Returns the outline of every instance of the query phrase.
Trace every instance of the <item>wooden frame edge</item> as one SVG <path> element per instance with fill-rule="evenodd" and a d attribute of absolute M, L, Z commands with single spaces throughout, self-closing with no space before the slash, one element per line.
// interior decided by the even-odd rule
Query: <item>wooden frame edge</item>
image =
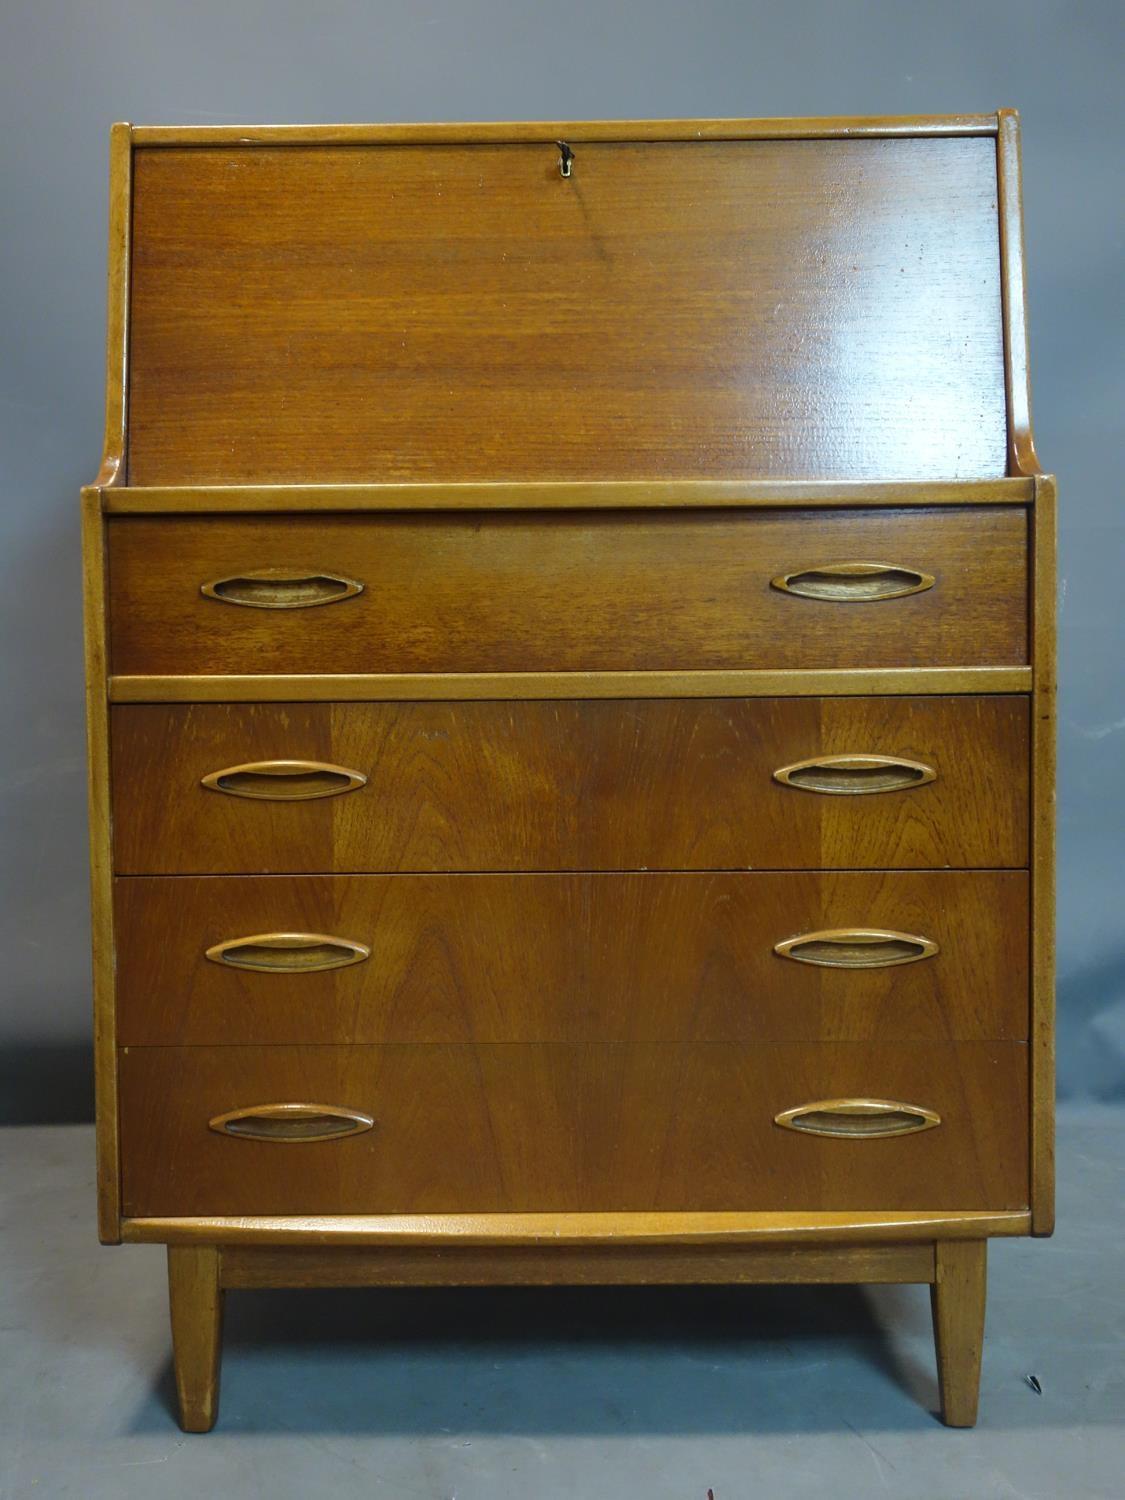
<path fill-rule="evenodd" d="M 937 1246 L 932 1240 L 905 1243 L 816 1246 L 611 1245 L 478 1247 L 465 1245 L 432 1247 L 218 1246 L 220 1286 L 227 1289 L 321 1286 L 394 1286 L 802 1284 L 933 1284 L 937 1278 Z"/>
<path fill-rule="evenodd" d="M 996 113 L 931 116 L 848 116 L 697 120 L 630 120 L 503 122 L 466 122 L 290 125 L 134 126 L 134 141 L 140 147 L 375 144 L 555 144 L 561 137 L 574 142 L 687 141 L 710 140 L 995 135 L 999 127 Z"/>
<path fill-rule="evenodd" d="M 1030 1082 L 1032 1234 L 1048 1236 L 1054 1229 L 1055 1167 L 1054 1125 L 1055 1105 L 1055 971 L 1056 709 L 1057 643 L 1056 639 L 1057 487 L 1053 475 L 1037 479 L 1038 497 L 1034 512 L 1033 548 L 1032 645 L 1034 679 L 1031 758 L 1031 960 L 1032 964 Z"/>
<path fill-rule="evenodd" d="M 475 701 L 493 699 L 608 699 L 613 698 L 826 696 L 1026 693 L 1032 689 L 1031 667 L 1003 667 L 797 670 L 667 671 L 582 671 L 526 673 L 316 674 L 199 675 L 195 676 L 116 675 L 109 678 L 111 703 L 342 701 Z"/>
<path fill-rule="evenodd" d="M 624 1245 L 704 1245 L 897 1243 L 1026 1235 L 1030 1224 L 1030 1212 L 1022 1211 L 918 1213 L 914 1212 L 574 1213 L 281 1217 L 242 1217 L 224 1216 L 124 1218 L 121 1238 L 132 1243 L 251 1245 L 264 1244 L 359 1246 L 563 1246 L 608 1242 Z"/>
<path fill-rule="evenodd" d="M 99 1238 L 105 1243 L 120 1242 L 120 1176 L 117 1099 L 117 1060 L 114 980 L 113 875 L 109 764 L 106 614 L 106 558 L 104 524 L 98 488 L 88 487 L 81 494 L 87 734 L 87 771 L 89 824 L 94 1046 L 96 1093 L 96 1170 Z"/>
<path fill-rule="evenodd" d="M 1008 463 L 1010 475 L 1032 477 L 1043 474 L 1036 450 L 1032 426 L 1022 201 L 1022 179 L 1019 112 L 1006 109 L 998 111 L 997 156 L 998 215 L 1005 378 L 1008 427 Z"/>
<path fill-rule="evenodd" d="M 1029 504 L 1034 501 L 1034 480 L 1021 475 L 991 480 L 930 481 L 672 480 L 648 481 L 568 481 L 413 483 L 162 486 L 119 487 L 105 494 L 105 511 L 115 514 L 205 514 L 346 511 L 410 511 L 603 509 L 725 507 L 840 507 Z"/>
<path fill-rule="evenodd" d="M 124 121 L 111 126 L 109 161 L 110 165 L 107 274 L 106 394 L 103 452 L 95 484 L 106 488 L 125 481 L 126 469 L 130 261 L 132 202 L 132 126 Z"/>

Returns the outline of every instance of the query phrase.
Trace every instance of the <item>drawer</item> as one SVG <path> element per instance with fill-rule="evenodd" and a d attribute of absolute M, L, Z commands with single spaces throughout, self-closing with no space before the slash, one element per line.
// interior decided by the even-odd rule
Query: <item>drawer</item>
<path fill-rule="evenodd" d="M 130 1045 L 241 1043 L 514 1043 L 1026 1038 L 1028 1006 L 1028 881 L 1023 872 L 408 875 L 344 877 L 119 878 L 116 882 L 118 1039 Z"/>
<path fill-rule="evenodd" d="M 1027 661 L 1026 514 L 1020 507 L 861 510 L 404 513 L 250 518 L 116 517 L 109 522 L 110 666 L 118 674 L 339 673 L 840 668 L 1023 664 Z M 879 565 L 876 573 L 847 571 L 855 564 Z"/>
<path fill-rule="evenodd" d="M 159 874 L 491 870 L 891 867 L 1018 867 L 1027 864 L 1029 708 L 1025 697 L 887 697 L 870 698 L 155 705 L 117 705 L 111 712 L 115 863 L 118 872 Z M 235 769 L 263 765 L 276 773 L 278 761 L 304 763 L 283 776 Z M 787 782 L 776 773 L 803 765 Z"/>
<path fill-rule="evenodd" d="M 438 1046 L 125 1049 L 120 1058 L 123 1206 L 127 1216 L 539 1211 L 720 1210 L 1017 1210 L 1027 1205 L 1027 1049 L 1018 1043 L 914 1043 L 887 1044 Z M 812 1134 L 778 1125 L 775 1118 L 796 1108 L 845 1099 L 874 1099 L 907 1108 L 878 1118 L 819 1109 L 804 1122 L 846 1134 Z M 375 1121 L 372 1129 L 326 1138 L 317 1132 L 342 1128 L 338 1109 Z M 264 1140 L 211 1128 L 208 1122 L 249 1110 L 234 1129 L 269 1132 Z M 278 1116 L 277 1105 L 313 1105 L 312 1117 Z M 905 1125 L 932 1125 L 895 1136 L 868 1134 Z"/>

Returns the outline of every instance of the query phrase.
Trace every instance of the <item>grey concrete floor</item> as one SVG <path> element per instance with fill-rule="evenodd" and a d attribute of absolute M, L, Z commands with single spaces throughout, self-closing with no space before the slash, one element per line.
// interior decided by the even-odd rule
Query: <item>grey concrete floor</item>
<path fill-rule="evenodd" d="M 1124 1110 L 1063 1111 L 1060 1127 L 1060 1230 L 1051 1242 L 993 1242 L 980 1426 L 968 1433 L 938 1425 L 928 1300 L 925 1288 L 260 1292 L 228 1295 L 221 1423 L 207 1436 L 185 1437 L 173 1421 L 163 1251 L 156 1247 L 99 1248 L 94 1241 L 92 1130 L 86 1126 L 14 1127 L 0 1131 L 3 1195 L 0 1280 L 0 1496 L 129 1500 L 133 1497 L 392 1497 L 409 1500 L 706 1500 L 816 1496 L 818 1500 L 883 1495 L 921 1500 L 1076 1500 L 1125 1496 L 1125 1302 L 1122 1295 Z"/>

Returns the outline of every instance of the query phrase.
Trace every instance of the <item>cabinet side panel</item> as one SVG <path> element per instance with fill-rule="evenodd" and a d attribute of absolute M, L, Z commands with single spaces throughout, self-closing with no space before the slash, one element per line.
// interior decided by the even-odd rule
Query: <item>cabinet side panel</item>
<path fill-rule="evenodd" d="M 116 123 L 111 127 L 108 232 L 105 426 L 102 458 L 96 482 L 100 486 L 124 484 L 127 476 L 125 467 L 126 439 L 132 203 L 132 127 L 126 123 Z"/>
<path fill-rule="evenodd" d="M 1055 1080 L 1055 935 L 1056 669 L 1056 482 L 1052 476 L 1038 480 L 1033 535 L 1032 647 L 1034 680 L 1032 728 L 1032 857 L 1031 1180 L 1032 1232 L 1038 1235 L 1050 1235 L 1054 1226 L 1055 1167 L 1054 1152 Z"/>
<path fill-rule="evenodd" d="M 106 1244 L 120 1241 L 120 1208 L 112 873 L 112 840 L 109 755 L 105 527 L 98 489 L 90 488 L 82 491 L 82 530 L 88 765 L 88 807 L 91 871 L 91 928 L 92 932 L 98 1218 L 99 1236 Z"/>

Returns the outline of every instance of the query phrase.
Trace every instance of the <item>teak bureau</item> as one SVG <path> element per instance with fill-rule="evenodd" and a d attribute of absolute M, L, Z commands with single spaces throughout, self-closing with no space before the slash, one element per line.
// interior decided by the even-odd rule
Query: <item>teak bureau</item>
<path fill-rule="evenodd" d="M 943 1416 L 956 1426 L 976 1418 L 988 1238 L 1052 1229 L 1052 914 L 1054 481 L 1037 464 L 1029 418 L 1016 115 L 947 118 L 438 126 L 112 129 L 107 443 L 98 480 L 84 492 L 101 1238 L 166 1243 L 182 1425 L 204 1431 L 214 1423 L 224 1289 L 327 1284 L 917 1282 L 931 1285 Z"/>

